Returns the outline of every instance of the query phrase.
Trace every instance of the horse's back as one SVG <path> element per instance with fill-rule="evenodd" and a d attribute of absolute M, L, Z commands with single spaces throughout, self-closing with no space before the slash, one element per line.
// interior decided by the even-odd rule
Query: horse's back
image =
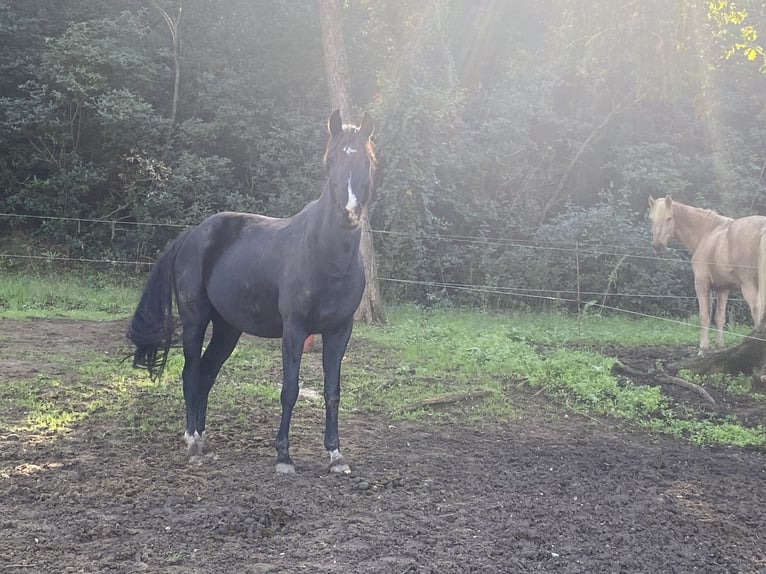
<path fill-rule="evenodd" d="M 712 284 L 717 287 L 737 288 L 746 283 L 757 283 L 757 271 L 761 248 L 761 238 L 766 232 L 766 217 L 755 215 L 733 220 L 714 230 L 701 242 L 692 259 L 696 261 L 695 270 L 702 267 L 706 268 L 710 274 Z"/>
<path fill-rule="evenodd" d="M 734 265 L 743 266 L 754 274 L 760 256 L 761 244 L 761 238 L 766 230 L 766 217 L 754 215 L 734 220 L 729 227 L 726 239 L 727 243 L 726 247 L 728 256 Z"/>
<path fill-rule="evenodd" d="M 255 214 L 232 212 L 220 212 L 209 217 L 188 233 L 179 249 L 175 263 L 175 280 L 179 314 L 182 320 L 191 322 L 209 320 L 212 308 L 228 322 L 242 331 L 253 332 L 253 327 L 244 320 L 246 315 L 258 320 L 261 327 L 254 334 L 270 337 L 281 337 L 281 322 L 268 309 L 273 308 L 276 292 L 270 273 L 256 273 L 256 269 L 273 269 L 277 259 L 269 245 L 269 238 L 283 226 L 284 220 Z M 248 299 L 248 294 L 254 292 L 258 294 L 257 300 Z M 259 314 L 259 309 L 266 310 Z"/>
<path fill-rule="evenodd" d="M 352 318 L 364 288 L 364 270 L 360 259 L 350 266 L 344 264 L 340 273 L 334 268 L 332 260 L 328 260 L 316 249 L 328 241 L 318 239 L 311 232 L 311 210 L 305 209 L 291 218 L 281 219 L 246 213 L 224 212 L 207 218 L 185 238 L 175 264 L 179 309 L 182 321 L 188 316 L 191 323 L 203 319 L 212 310 L 238 330 L 262 337 L 281 337 L 283 330 L 283 322 L 289 315 L 301 321 L 310 332 L 319 332 Z"/>
<path fill-rule="evenodd" d="M 731 222 L 728 232 L 729 236 L 728 240 L 731 244 L 732 249 L 747 248 L 758 243 L 763 232 L 766 231 L 766 216 L 754 215 L 737 219 Z"/>

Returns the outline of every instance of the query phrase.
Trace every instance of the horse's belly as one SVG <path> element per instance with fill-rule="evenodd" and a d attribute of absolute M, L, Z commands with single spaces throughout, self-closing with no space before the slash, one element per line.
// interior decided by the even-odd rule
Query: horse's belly
<path fill-rule="evenodd" d="M 227 322 L 239 330 L 259 337 L 277 338 L 282 336 L 282 319 L 278 309 L 276 291 L 261 285 L 254 288 L 245 284 L 237 285 L 235 280 L 226 281 L 221 274 L 217 280 L 211 280 L 208 286 L 208 295 L 212 304 L 220 316 Z"/>
<path fill-rule="evenodd" d="M 277 305 L 276 297 L 272 298 L 255 297 L 245 299 L 237 308 L 233 309 L 226 319 L 240 330 L 250 334 L 262 337 L 277 338 L 282 336 L 283 324 Z"/>
<path fill-rule="evenodd" d="M 240 331 L 256 336 L 270 338 L 278 338 L 282 336 L 283 326 L 282 320 L 278 313 L 261 313 L 255 310 L 244 312 L 229 312 L 217 309 L 220 315 L 230 324 Z"/>

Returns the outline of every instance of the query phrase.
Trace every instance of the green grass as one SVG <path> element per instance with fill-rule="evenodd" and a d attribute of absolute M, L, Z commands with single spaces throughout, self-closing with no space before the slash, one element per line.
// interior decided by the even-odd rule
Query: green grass
<path fill-rule="evenodd" d="M 766 428 L 745 426 L 731 418 L 700 418 L 685 408 L 674 408 L 671 399 L 663 394 L 659 386 L 635 385 L 617 378 L 611 371 L 616 359 L 601 352 L 611 346 L 696 345 L 698 329 L 684 324 L 645 318 L 588 316 L 574 317 L 561 314 L 498 314 L 441 310 L 425 312 L 406 306 L 389 311 L 390 324 L 383 329 L 360 326 L 356 334 L 387 348 L 392 361 L 398 361 L 397 373 L 402 380 L 394 381 L 372 368 L 357 369 L 347 376 L 346 389 L 351 381 L 353 395 L 366 397 L 361 406 L 386 412 L 389 416 L 414 415 L 406 407 L 417 402 L 424 395 L 452 392 L 486 391 L 486 397 L 472 409 L 474 414 L 502 418 L 518 414 L 502 382 L 522 381 L 534 389 L 541 389 L 561 407 L 585 414 L 607 415 L 628 421 L 653 431 L 687 439 L 699 444 L 717 443 L 744 446 L 766 446 Z M 718 378 L 710 383 L 725 387 L 766 403 L 766 397 L 755 394 L 743 378 Z"/>
<path fill-rule="evenodd" d="M 75 319 L 90 319 L 99 320 L 131 315 L 138 300 L 139 292 L 132 279 L 117 280 L 112 275 L 89 273 L 62 272 L 61 274 L 19 274 L 7 273 L 0 275 L 0 317 L 15 319 L 27 317 L 65 317 Z"/>
<path fill-rule="evenodd" d="M 352 392 L 359 395 L 362 384 L 366 386 L 367 406 L 394 416 L 399 412 L 408 412 L 406 406 L 426 394 L 484 392 L 487 398 L 473 410 L 479 415 L 512 416 L 516 411 L 502 383 L 524 382 L 535 388 L 544 388 L 549 395 L 578 410 L 634 419 L 651 415 L 664 405 L 658 388 L 620 384 L 610 372 L 615 360 L 595 352 L 559 348 L 563 345 L 582 344 L 584 336 L 575 319 L 563 316 L 517 315 L 508 316 L 463 312 L 438 312 L 420 313 L 411 308 L 392 313 L 390 325 L 382 330 L 363 328 L 361 335 L 386 346 L 400 366 L 394 372 L 400 380 L 393 383 L 388 378 L 374 375 L 374 368 L 346 376 L 346 389 L 351 379 Z M 619 322 L 614 322 L 612 334 L 621 330 Z M 598 341 L 591 332 L 585 336 L 592 342 Z"/>
<path fill-rule="evenodd" d="M 384 327 L 356 325 L 351 348 L 344 359 L 341 408 L 346 412 L 377 413 L 392 419 L 431 419 L 499 422 L 526 417 L 530 408 L 539 409 L 540 402 L 529 398 L 542 392 L 547 399 L 545 414 L 566 411 L 613 417 L 651 430 L 703 444 L 766 445 L 766 429 L 746 426 L 736 419 L 702 415 L 664 395 L 660 386 L 634 385 L 612 374 L 614 346 L 696 346 L 698 330 L 692 319 L 682 322 L 629 316 L 571 315 L 560 313 L 493 313 L 436 309 L 426 311 L 407 305 L 388 308 L 389 323 Z M 183 401 L 180 381 L 182 354 L 173 350 L 164 379 L 152 383 L 145 374 L 93 350 L 93 356 L 74 362 L 71 357 L 46 357 L 65 366 L 70 380 L 40 377 L 30 380 L 13 380 L 0 386 L 0 427 L 10 431 L 61 432 L 84 420 L 118 420 L 128 430 L 146 435 L 179 430 L 183 419 Z M 95 319 L 130 315 L 138 298 L 140 288 L 99 275 L 80 276 L 67 274 L 54 278 L 6 275 L 0 278 L 0 316 L 11 318 L 30 316 L 60 316 Z M 242 341 L 224 367 L 211 396 L 211 419 L 218 418 L 218 425 L 245 425 L 264 408 L 278 412 L 281 363 L 278 343 L 247 339 Z M 766 396 L 754 393 L 746 377 L 714 377 L 696 381 L 766 404 Z M 302 383 L 321 392 L 322 373 L 318 354 L 303 361 Z M 304 401 L 301 407 L 323 413 L 322 401 Z"/>

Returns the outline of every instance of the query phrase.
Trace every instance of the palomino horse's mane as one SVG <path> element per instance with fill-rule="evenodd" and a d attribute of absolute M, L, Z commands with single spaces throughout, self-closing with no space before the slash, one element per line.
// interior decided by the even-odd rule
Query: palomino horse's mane
<path fill-rule="evenodd" d="M 711 209 L 696 207 L 674 201 L 672 205 L 672 210 L 674 215 L 684 215 L 694 214 L 715 225 L 732 221 L 732 218 L 724 216 Z"/>

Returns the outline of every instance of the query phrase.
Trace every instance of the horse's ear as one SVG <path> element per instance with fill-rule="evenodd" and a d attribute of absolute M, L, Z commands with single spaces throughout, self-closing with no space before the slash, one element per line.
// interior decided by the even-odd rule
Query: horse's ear
<path fill-rule="evenodd" d="M 649 207 L 652 208 L 653 208 L 656 200 L 652 197 L 654 196 L 649 196 L 648 201 Z"/>
<path fill-rule="evenodd" d="M 365 113 L 362 123 L 359 129 L 359 134 L 367 140 L 370 139 L 374 132 L 374 121 L 369 113 Z"/>
<path fill-rule="evenodd" d="M 339 135 L 343 130 L 342 119 L 341 121 L 340 111 L 337 109 L 333 111 L 328 120 L 328 131 L 332 137 Z"/>
<path fill-rule="evenodd" d="M 666 208 L 670 209 L 672 205 L 672 200 L 670 196 L 671 195 L 666 195 L 665 200 L 665 202 Z"/>

